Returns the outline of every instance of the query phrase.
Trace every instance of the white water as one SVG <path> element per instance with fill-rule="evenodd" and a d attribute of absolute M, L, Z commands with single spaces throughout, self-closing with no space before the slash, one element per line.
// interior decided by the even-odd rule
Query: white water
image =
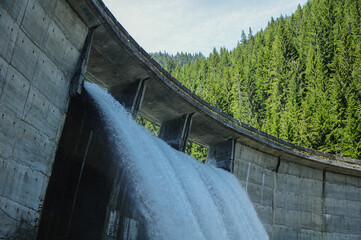
<path fill-rule="evenodd" d="M 147 238 L 152 239 L 214 239 L 218 240 L 229 239 L 269 239 L 247 195 L 236 178 L 231 174 L 223 170 L 204 164 L 185 154 L 175 150 L 140 126 L 135 123 L 121 105 L 107 93 L 94 84 L 85 83 L 85 88 L 93 99 L 101 115 L 111 139 L 115 144 L 114 150 L 121 160 L 122 167 L 126 169 L 127 173 L 131 178 L 131 186 L 134 204 L 143 219 Z"/>

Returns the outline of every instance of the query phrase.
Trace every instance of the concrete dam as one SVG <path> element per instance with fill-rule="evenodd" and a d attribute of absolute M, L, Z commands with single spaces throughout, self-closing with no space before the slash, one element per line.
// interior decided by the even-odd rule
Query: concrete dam
<path fill-rule="evenodd" d="M 361 239 L 361 161 L 315 151 L 277 139 L 232 118 L 201 99 L 183 86 L 152 59 L 123 28 L 100 0 L 0 0 L 0 228 L 0 239 L 137 239 L 135 232 L 143 232 L 131 216 L 132 203 L 122 173 L 114 161 L 113 143 L 108 141 L 107 130 L 83 87 L 85 81 L 93 83 L 106 90 L 128 110 L 133 118 L 141 116 L 160 126 L 159 137 L 177 150 L 183 151 L 188 141 L 208 147 L 208 159 L 214 161 L 217 166 L 234 174 L 247 192 L 255 210 L 270 239 Z"/>

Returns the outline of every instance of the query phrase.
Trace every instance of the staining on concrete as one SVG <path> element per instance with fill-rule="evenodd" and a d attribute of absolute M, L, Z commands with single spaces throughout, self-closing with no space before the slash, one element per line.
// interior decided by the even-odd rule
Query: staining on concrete
<path fill-rule="evenodd" d="M 361 161 L 342 157 L 305 148 L 276 138 L 238 121 L 205 102 L 185 87 L 157 64 L 136 42 L 119 23 L 100 0 L 2 0 L 0 4 L 0 34 L 0 237 L 20 238 L 19 235 L 27 235 L 31 239 L 38 233 L 39 219 L 50 219 L 49 223 L 56 221 L 68 221 L 51 216 L 51 211 L 56 211 L 58 193 L 54 190 L 57 185 L 65 186 L 66 181 L 74 180 L 67 191 L 62 191 L 68 204 L 72 198 L 81 163 L 81 153 L 85 145 L 73 150 L 71 160 L 67 166 L 66 148 L 74 148 L 60 138 L 71 138 L 71 130 L 78 134 L 80 129 L 63 130 L 64 121 L 76 123 L 68 114 L 70 82 L 74 75 L 89 29 L 94 28 L 87 68 L 81 75 L 111 92 L 115 98 L 129 105 L 133 115 L 139 115 L 163 127 L 170 126 L 165 136 L 178 135 L 182 132 L 176 147 L 181 150 L 188 140 L 213 149 L 234 138 L 233 148 L 223 147 L 219 150 L 219 161 L 223 167 L 234 173 L 245 187 L 271 239 L 361 239 Z M 116 201 L 98 199 L 101 204 L 108 203 L 106 211 L 103 205 L 96 214 L 102 227 L 97 229 L 110 239 L 118 229 L 114 223 L 118 217 Z M 111 185 L 121 177 L 108 173 L 100 163 L 87 166 L 84 178 L 94 176 L 108 187 L 104 189 L 105 195 L 122 191 Z M 192 115 L 190 120 L 180 128 L 174 127 L 173 120 Z M 62 176 L 62 168 L 72 171 L 70 175 Z M 124 96 L 132 88 L 136 95 Z M 44 198 L 47 206 L 48 211 L 44 211 Z M 81 185 L 85 193 L 90 190 Z M 86 208 L 90 206 L 80 199 Z M 58 230 L 50 229 L 50 235 Z M 59 229 L 62 234 L 67 230 Z"/>

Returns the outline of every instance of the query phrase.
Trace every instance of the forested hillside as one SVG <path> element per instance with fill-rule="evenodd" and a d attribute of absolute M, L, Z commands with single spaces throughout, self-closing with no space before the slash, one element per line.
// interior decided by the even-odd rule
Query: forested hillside
<path fill-rule="evenodd" d="M 200 53 L 196 54 L 184 53 L 182 52 L 175 55 L 171 55 L 165 52 L 157 52 L 155 53 L 150 53 L 153 59 L 157 61 L 160 65 L 166 69 L 173 69 L 177 66 L 182 67 L 186 65 L 195 63 L 195 62 L 197 58 L 204 59 L 206 58 Z"/>
<path fill-rule="evenodd" d="M 205 100 L 241 121 L 282 139 L 310 148 L 354 158 L 361 159 L 361 0 L 311 0 L 303 7 L 299 6 L 292 16 L 270 20 L 266 29 L 254 35 L 250 32 L 248 36 L 242 32 L 238 46 L 230 51 L 226 49 L 214 50 L 206 59 L 201 55 L 191 56 L 186 64 L 165 54 L 157 59 L 172 75 Z"/>

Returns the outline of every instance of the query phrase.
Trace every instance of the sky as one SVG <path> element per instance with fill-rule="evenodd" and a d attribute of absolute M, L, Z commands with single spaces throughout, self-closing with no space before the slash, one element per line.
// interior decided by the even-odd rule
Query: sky
<path fill-rule="evenodd" d="M 144 49 L 148 52 L 166 52 L 170 54 L 175 54 L 178 52 L 199 53 L 200 52 L 207 57 L 214 47 L 219 50 L 221 46 L 230 50 L 236 47 L 237 43 L 241 38 L 242 29 L 248 36 L 249 28 L 252 29 L 253 34 L 266 27 L 271 17 L 288 16 L 295 12 L 299 3 L 302 7 L 308 0 L 279 0 L 275 1 L 265 0 L 135 0 L 131 1 L 127 0 L 103 0 L 106 5 L 121 24 L 135 40 Z"/>

